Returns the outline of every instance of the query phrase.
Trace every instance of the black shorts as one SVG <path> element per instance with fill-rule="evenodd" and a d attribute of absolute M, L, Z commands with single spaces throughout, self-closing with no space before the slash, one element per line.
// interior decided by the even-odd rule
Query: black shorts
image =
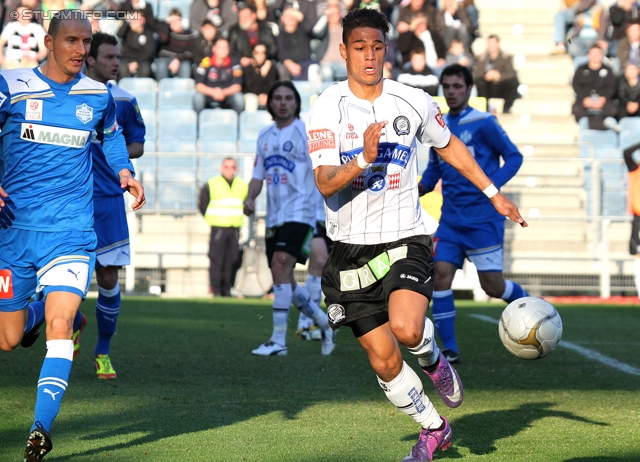
<path fill-rule="evenodd" d="M 280 251 L 285 252 L 297 258 L 297 262 L 301 264 L 306 263 L 310 252 L 310 248 L 313 232 L 313 228 L 307 224 L 295 222 L 287 222 L 280 226 L 266 229 L 266 253 L 270 267 L 274 251 Z"/>
<path fill-rule="evenodd" d="M 325 242 L 327 249 L 328 253 L 331 253 L 334 243 L 326 234 L 326 225 L 324 221 L 317 221 L 314 231 L 313 238 L 322 238 Z"/>
<path fill-rule="evenodd" d="M 336 242 L 323 271 L 322 280 L 322 290 L 326 297 L 327 311 L 330 325 L 334 329 L 344 325 L 350 326 L 357 338 L 388 322 L 388 300 L 392 291 L 399 289 L 407 289 L 431 299 L 435 275 L 435 266 L 432 256 L 433 247 L 431 237 L 424 235 L 402 239 L 396 242 L 374 245 L 358 245 Z"/>
<path fill-rule="evenodd" d="M 633 215 L 632 224 L 632 229 L 630 239 L 630 245 L 629 250 L 631 255 L 640 254 L 640 216 Z"/>

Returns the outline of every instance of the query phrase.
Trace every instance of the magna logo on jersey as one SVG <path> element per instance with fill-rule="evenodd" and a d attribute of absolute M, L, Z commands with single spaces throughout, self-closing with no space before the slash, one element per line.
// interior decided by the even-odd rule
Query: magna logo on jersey
<path fill-rule="evenodd" d="M 14 294 L 13 293 L 12 274 L 11 270 L 0 269 L 0 299 L 8 299 L 13 298 Z"/>
<path fill-rule="evenodd" d="M 23 123 L 21 125 L 21 139 L 32 142 L 68 147 L 83 148 L 86 144 L 91 135 L 90 131 L 67 129 L 42 125 Z"/>
<path fill-rule="evenodd" d="M 43 116 L 43 101 L 36 99 L 31 99 L 26 101 L 25 120 L 32 120 L 41 121 Z"/>
<path fill-rule="evenodd" d="M 328 129 L 319 129 L 317 130 L 310 130 L 308 133 L 308 146 L 309 154 L 323 149 L 335 149 L 336 146 L 335 141 L 335 136 L 334 132 Z"/>

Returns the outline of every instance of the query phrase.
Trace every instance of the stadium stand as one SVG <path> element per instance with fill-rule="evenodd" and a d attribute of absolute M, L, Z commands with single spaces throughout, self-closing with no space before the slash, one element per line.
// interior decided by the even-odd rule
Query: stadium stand
<path fill-rule="evenodd" d="M 158 84 L 153 78 L 139 78 L 127 77 L 122 79 L 118 83 L 119 86 L 133 94 L 136 98 L 140 109 L 147 109 L 155 111 L 157 107 Z"/>
<path fill-rule="evenodd" d="M 239 121 L 239 140 L 240 144 L 239 148 L 239 152 L 244 153 L 255 153 L 256 149 L 256 143 L 259 132 L 273 121 L 270 114 L 265 110 L 260 110 L 253 112 L 244 112 L 240 114 Z"/>
<path fill-rule="evenodd" d="M 203 153 L 223 153 L 232 155 L 237 151 L 238 131 L 238 115 L 234 110 L 228 109 L 204 109 L 199 115 L 199 151 Z"/>
<path fill-rule="evenodd" d="M 163 78 L 158 84 L 158 108 L 161 110 L 188 109 L 193 109 L 193 97 L 195 90 L 195 80 L 188 78 Z"/>

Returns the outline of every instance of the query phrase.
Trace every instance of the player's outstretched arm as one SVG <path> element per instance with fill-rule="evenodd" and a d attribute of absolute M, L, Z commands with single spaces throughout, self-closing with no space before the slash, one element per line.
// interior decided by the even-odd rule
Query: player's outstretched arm
<path fill-rule="evenodd" d="M 138 180 L 134 179 L 131 173 L 128 169 L 122 169 L 119 173 L 121 188 L 126 190 L 137 199 L 132 206 L 133 211 L 138 210 L 146 203 L 146 199 L 144 195 L 144 188 Z"/>
<path fill-rule="evenodd" d="M 326 197 L 330 197 L 343 189 L 349 184 L 368 167 L 371 163 L 375 162 L 378 155 L 378 147 L 380 138 L 383 133 L 383 129 L 388 122 L 384 121 L 371 124 L 368 126 L 363 135 L 363 152 L 349 162 L 338 166 L 330 165 L 321 165 L 314 170 L 317 187 L 321 194 Z"/>
<path fill-rule="evenodd" d="M 529 226 L 520 214 L 516 205 L 505 196 L 495 189 L 495 187 L 475 160 L 464 143 L 461 142 L 456 136 L 452 134 L 448 145 L 442 148 L 434 148 L 443 160 L 451 165 L 461 174 L 475 185 L 479 189 L 484 192 L 489 196 L 492 203 L 498 212 L 524 227 Z"/>

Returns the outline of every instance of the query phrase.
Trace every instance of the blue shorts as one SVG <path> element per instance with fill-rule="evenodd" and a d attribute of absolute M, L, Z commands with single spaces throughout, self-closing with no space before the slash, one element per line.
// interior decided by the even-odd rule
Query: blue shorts
<path fill-rule="evenodd" d="M 34 293 L 42 293 L 45 297 L 48 293 L 61 291 L 74 293 L 84 298 L 88 290 L 95 263 L 95 251 L 97 240 L 93 231 L 78 231 L 44 232 L 9 228 L 0 232 L 0 299 L 0 312 L 12 312 L 24 309 Z"/>
<path fill-rule="evenodd" d="M 454 264 L 457 268 L 461 268 L 466 258 L 474 264 L 479 272 L 503 272 L 503 264 L 504 220 L 484 223 L 476 226 L 470 226 L 462 224 L 450 225 L 441 221 L 434 237 L 434 261 L 442 261 Z"/>
<path fill-rule="evenodd" d="M 94 198 L 94 228 L 97 236 L 98 242 L 96 253 L 97 267 L 116 266 L 121 266 L 130 264 L 130 251 L 128 226 L 126 218 L 125 203 L 123 195 L 111 196 Z"/>

